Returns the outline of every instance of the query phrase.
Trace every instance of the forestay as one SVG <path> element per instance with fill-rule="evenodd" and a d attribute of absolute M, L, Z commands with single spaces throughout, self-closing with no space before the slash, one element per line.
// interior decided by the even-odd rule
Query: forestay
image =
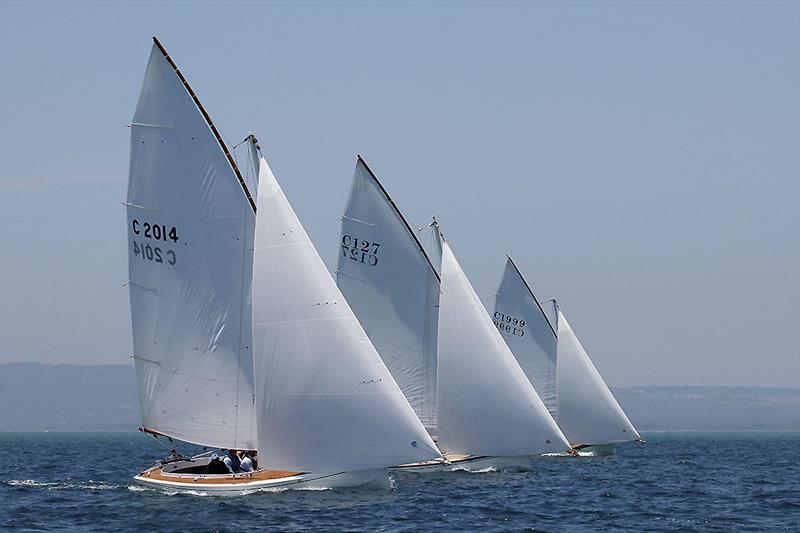
<path fill-rule="evenodd" d="M 507 256 L 507 261 L 501 282 L 496 294 L 493 318 L 495 325 L 502 334 L 503 338 L 553 418 L 556 416 L 557 393 L 556 388 L 557 352 L 557 339 L 554 327 L 548 320 L 543 309 L 511 258 Z"/>
<path fill-rule="evenodd" d="M 365 162 L 359 157 L 357 161 L 351 191 L 342 221 L 337 276 L 337 284 L 381 357 L 421 421 L 430 432 L 435 433 L 437 422 L 436 393 L 436 352 L 438 317 L 439 280 L 415 233 Z"/>
<path fill-rule="evenodd" d="M 434 225 L 442 258 L 441 270 L 442 284 L 441 290 L 438 345 L 439 371 L 439 447 L 444 452 L 497 456 L 519 456 L 564 450 L 570 446 L 548 412 L 500 335 L 449 247 L 438 232 L 438 226 Z"/>
<path fill-rule="evenodd" d="M 267 165 L 261 158 L 258 198 L 258 214 L 254 252 L 253 317 L 260 463 L 269 469 L 324 473 L 364 470 L 439 458 L 437 449 L 377 353 L 334 282 Z"/>
<path fill-rule="evenodd" d="M 243 449 L 255 448 L 250 315 L 248 299 L 251 278 L 254 214 L 246 193 L 213 130 L 212 125 L 162 49 L 153 46 L 131 128 L 131 154 L 127 201 L 130 294 L 134 356 L 136 365 L 143 424 L 147 428 L 181 440 L 209 446 Z"/>
<path fill-rule="evenodd" d="M 558 364 L 557 383 L 558 395 L 557 422 L 574 446 L 613 443 L 640 439 L 640 436 L 627 417 L 607 386 L 578 340 L 562 312 L 558 309 Z"/>

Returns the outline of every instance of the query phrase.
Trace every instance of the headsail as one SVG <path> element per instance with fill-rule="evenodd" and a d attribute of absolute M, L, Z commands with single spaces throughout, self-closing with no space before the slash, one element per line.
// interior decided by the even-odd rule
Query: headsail
<path fill-rule="evenodd" d="M 249 194 L 216 129 L 202 106 L 158 41 L 152 48 L 131 129 L 131 154 L 127 201 L 130 295 L 134 351 L 144 427 L 184 441 L 211 446 L 242 449 L 255 449 L 250 315 L 248 303 L 252 265 L 251 250 L 255 222 Z"/>
<path fill-rule="evenodd" d="M 436 390 L 436 352 L 438 316 L 439 282 L 438 277 L 414 232 L 376 177 L 359 155 L 346 209 L 343 215 L 337 274 L 337 284 L 384 362 L 418 416 L 428 430 L 434 434 L 437 423 Z"/>
<path fill-rule="evenodd" d="M 557 421 L 573 446 L 621 442 L 640 439 L 640 436 L 627 417 L 578 340 L 562 312 L 558 309 L 558 359 L 557 388 L 558 392 Z"/>
<path fill-rule="evenodd" d="M 448 245 L 434 224 L 442 257 L 441 274 L 442 279 L 438 345 L 439 371 L 439 447 L 445 452 L 501 456 L 516 456 L 565 450 L 569 445 L 497 330 Z"/>
<path fill-rule="evenodd" d="M 557 340 L 554 322 L 550 324 L 543 309 L 511 258 L 507 257 L 504 274 L 496 295 L 493 317 L 494 323 L 547 408 L 552 417 L 555 418 L 557 398 L 556 392 Z"/>
<path fill-rule="evenodd" d="M 258 198 L 258 214 L 254 254 L 253 317 L 260 463 L 270 469 L 321 472 L 357 471 L 439 458 L 439 452 L 380 358 L 334 282 L 271 172 L 265 160 L 261 159 Z"/>

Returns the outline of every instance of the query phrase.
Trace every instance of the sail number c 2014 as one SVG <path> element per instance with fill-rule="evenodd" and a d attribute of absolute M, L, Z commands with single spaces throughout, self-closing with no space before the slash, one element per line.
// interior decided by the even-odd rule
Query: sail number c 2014
<path fill-rule="evenodd" d="M 138 219 L 133 219 L 131 223 L 132 233 L 141 239 L 149 239 L 151 240 L 177 243 L 179 239 L 176 227 L 173 225 L 169 231 L 166 225 L 146 221 L 141 223 Z M 139 257 L 144 260 L 171 265 L 175 265 L 177 261 L 176 253 L 172 250 L 167 249 L 163 251 L 160 246 L 156 246 L 143 240 L 137 241 L 135 237 L 132 241 L 134 256 Z"/>
<path fill-rule="evenodd" d="M 378 264 L 378 253 L 381 243 L 372 242 L 345 234 L 343 235 L 341 244 L 343 252 L 343 256 L 357 262 L 373 267 Z"/>
<path fill-rule="evenodd" d="M 499 312 L 494 312 L 494 325 L 502 332 L 504 332 L 521 337 L 525 335 L 524 328 L 526 323 L 525 320 Z"/>

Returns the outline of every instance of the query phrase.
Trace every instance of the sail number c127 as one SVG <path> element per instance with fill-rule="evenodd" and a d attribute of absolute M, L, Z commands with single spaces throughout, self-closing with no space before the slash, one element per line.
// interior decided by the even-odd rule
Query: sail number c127
<path fill-rule="evenodd" d="M 381 243 L 372 242 L 345 234 L 342 238 L 341 244 L 343 253 L 343 256 L 357 262 L 373 267 L 379 263 L 378 253 Z"/>

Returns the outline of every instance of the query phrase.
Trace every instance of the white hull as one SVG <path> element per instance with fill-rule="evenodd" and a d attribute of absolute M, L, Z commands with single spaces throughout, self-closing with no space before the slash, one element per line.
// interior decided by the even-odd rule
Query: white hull
<path fill-rule="evenodd" d="M 460 456 L 456 459 L 450 456 L 447 463 L 441 462 L 429 462 L 395 466 L 389 469 L 394 472 L 400 472 L 427 473 L 464 471 L 472 472 L 505 471 L 526 471 L 530 469 L 531 458 L 527 456 Z"/>
<path fill-rule="evenodd" d="M 134 477 L 134 481 L 141 486 L 163 490 L 205 495 L 240 495 L 260 491 L 279 491 L 296 489 L 305 490 L 316 490 L 361 487 L 367 485 L 385 488 L 390 486 L 387 470 L 381 469 L 325 474 L 276 472 L 260 471 L 250 473 L 228 474 L 176 474 L 166 471 L 159 466 L 154 466 Z"/>

